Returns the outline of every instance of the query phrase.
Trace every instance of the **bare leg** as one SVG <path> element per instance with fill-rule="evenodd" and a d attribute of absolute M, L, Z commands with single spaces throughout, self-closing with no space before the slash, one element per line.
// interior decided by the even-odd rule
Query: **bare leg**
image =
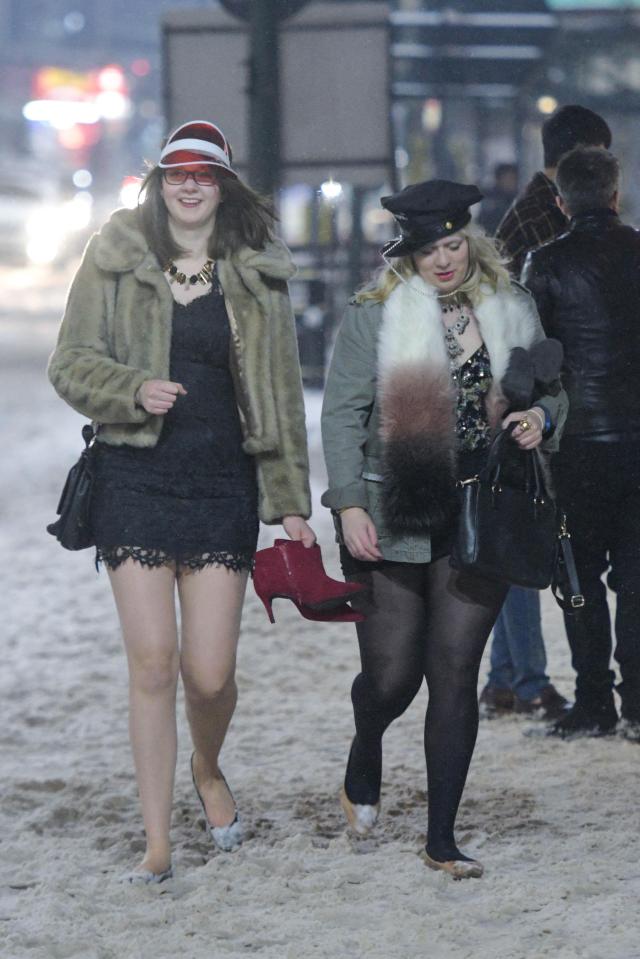
<path fill-rule="evenodd" d="M 148 849 L 140 868 L 158 873 L 164 871 L 170 863 L 170 825 L 177 743 L 175 704 L 179 662 L 174 594 L 175 584 L 175 571 L 172 567 L 146 568 L 130 559 L 109 574 L 123 634 L 129 669 L 130 735 Z"/>
<path fill-rule="evenodd" d="M 235 669 L 242 607 L 248 576 L 247 572 L 234 572 L 223 567 L 208 567 L 196 572 L 180 572 L 178 582 L 182 619 L 181 670 L 185 691 L 187 714 L 195 751 L 194 774 L 207 811 L 208 821 L 215 826 L 226 826 L 233 821 L 235 814 L 233 799 L 219 770 L 218 758 L 237 700 Z"/>

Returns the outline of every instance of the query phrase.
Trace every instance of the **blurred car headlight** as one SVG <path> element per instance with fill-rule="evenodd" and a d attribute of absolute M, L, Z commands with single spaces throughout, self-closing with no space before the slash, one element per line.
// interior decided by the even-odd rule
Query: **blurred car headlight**
<path fill-rule="evenodd" d="M 38 265 L 45 265 L 53 262 L 60 253 L 64 239 L 68 231 L 68 227 L 64 206 L 47 206 L 39 209 L 26 220 L 26 232 L 27 236 L 26 251 L 27 256 L 31 263 Z"/>
<path fill-rule="evenodd" d="M 35 265 L 46 265 L 54 262 L 59 254 L 61 247 L 61 242 L 59 237 L 51 235 L 43 234 L 40 236 L 35 236 L 29 239 L 27 243 L 26 250 L 27 256 L 30 262 Z"/>
<path fill-rule="evenodd" d="M 142 180 L 137 177 L 129 176 L 124 178 L 120 191 L 119 198 L 121 203 L 125 208 L 132 209 L 136 208 L 141 200 L 140 191 Z"/>
<path fill-rule="evenodd" d="M 91 219 L 93 200 L 92 196 L 87 192 L 78 192 L 73 199 L 65 204 L 63 214 L 65 218 L 67 229 L 74 231 L 81 231 L 85 229 L 89 226 Z"/>
<path fill-rule="evenodd" d="M 44 236 L 54 237 L 64 233 L 66 228 L 63 217 L 63 210 L 59 207 L 43 207 L 35 212 L 27 219 L 26 226 L 26 231 L 29 238 L 38 239 Z"/>

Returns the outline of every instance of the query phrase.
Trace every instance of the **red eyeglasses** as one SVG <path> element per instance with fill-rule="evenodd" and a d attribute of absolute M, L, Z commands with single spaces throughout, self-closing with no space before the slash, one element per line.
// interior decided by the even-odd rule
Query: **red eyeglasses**
<path fill-rule="evenodd" d="M 217 184 L 217 178 L 213 172 L 205 171 L 192 171 L 181 168 L 169 168 L 163 170 L 163 177 L 166 183 L 170 185 L 183 185 L 191 177 L 197 185 L 204 186 L 212 186 Z"/>

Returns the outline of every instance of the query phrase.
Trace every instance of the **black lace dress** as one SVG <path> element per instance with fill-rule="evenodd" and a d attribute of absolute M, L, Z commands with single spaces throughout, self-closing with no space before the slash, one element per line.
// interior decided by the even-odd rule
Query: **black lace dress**
<path fill-rule="evenodd" d="M 214 564 L 237 570 L 251 568 L 258 535 L 257 488 L 254 459 L 242 450 L 242 432 L 229 365 L 230 331 L 224 300 L 215 281 L 211 291 L 186 305 L 174 305 L 169 378 L 184 385 L 188 395 L 178 396 L 174 407 L 166 414 L 157 446 L 146 449 L 98 444 L 92 515 L 97 547 L 97 560 L 114 569 L 131 557 L 148 568 L 172 564 L 195 570 Z"/>

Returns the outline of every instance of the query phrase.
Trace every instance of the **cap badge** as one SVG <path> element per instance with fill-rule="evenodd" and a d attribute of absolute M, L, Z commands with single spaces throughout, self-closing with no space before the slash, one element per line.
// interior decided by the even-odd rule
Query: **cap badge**
<path fill-rule="evenodd" d="M 451 229 L 453 228 L 453 223 L 450 221 L 446 221 L 444 225 L 446 229 L 450 230 Z"/>

